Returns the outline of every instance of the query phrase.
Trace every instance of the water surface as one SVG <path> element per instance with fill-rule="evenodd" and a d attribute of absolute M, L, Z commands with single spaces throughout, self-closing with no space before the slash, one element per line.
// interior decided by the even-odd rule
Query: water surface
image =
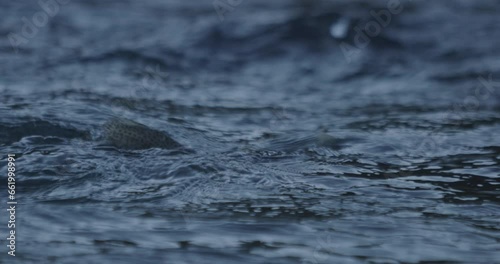
<path fill-rule="evenodd" d="M 319 1 L 308 4 L 304 1 L 244 1 L 219 17 L 211 1 L 72 1 L 61 6 L 36 33 L 14 49 L 8 36 L 11 32 L 23 36 L 23 17 L 30 19 L 44 8 L 34 2 L 0 3 L 2 17 L 0 46 L 1 70 L 0 124 L 1 170 L 6 175 L 6 153 L 16 153 L 18 170 L 17 255 L 14 260 L 20 263 L 444 263 L 500 263 L 500 137 L 500 2 L 494 1 L 402 1 L 402 11 L 391 16 L 391 21 L 360 48 L 356 30 L 377 21 L 371 13 L 387 9 L 386 1 Z M 104 139 L 102 125 L 112 117 L 126 118 L 171 135 L 184 149 L 155 148 L 132 150 L 110 146 Z M 3 245 L 0 262 L 13 262 Z M 6 199 L 6 184 L 1 184 L 2 204 Z M 348 57 L 341 45 L 355 48 Z M 1 223 L 0 234 L 4 237 L 8 229 Z"/>

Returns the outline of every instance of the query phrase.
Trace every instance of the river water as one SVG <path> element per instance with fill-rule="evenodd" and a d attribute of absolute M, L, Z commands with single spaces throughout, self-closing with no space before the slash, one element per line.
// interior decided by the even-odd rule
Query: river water
<path fill-rule="evenodd" d="M 500 263 L 500 1 L 263 1 L 191 1 L 169 0 L 127 1 L 72 1 L 5 1 L 1 3 L 0 88 L 1 209 L 1 263 L 439 263 Z M 171 136 L 183 149 L 152 148 L 131 150 L 110 145 L 104 138 L 102 125 L 112 117 L 129 119 Z M 7 153 L 16 153 L 16 257 L 7 255 L 7 162 Z"/>

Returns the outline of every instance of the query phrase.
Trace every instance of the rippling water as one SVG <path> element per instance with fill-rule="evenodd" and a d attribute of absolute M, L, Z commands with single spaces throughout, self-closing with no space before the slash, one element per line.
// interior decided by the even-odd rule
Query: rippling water
<path fill-rule="evenodd" d="M 1 2 L 0 49 L 0 138 L 2 182 L 0 190 L 3 212 L 7 206 L 7 153 L 16 153 L 18 203 L 16 257 L 7 256 L 6 239 L 1 243 L 0 262 L 39 263 L 453 263 L 500 263 L 500 1 L 403 1 L 320 1 L 96 1 L 73 1 L 63 4 L 42 5 L 31 1 Z M 112 118 L 125 118 L 162 132 L 183 146 L 176 149 L 130 149 L 109 145 L 102 125 Z M 7 216 L 1 213 L 0 237 L 7 237 Z"/>

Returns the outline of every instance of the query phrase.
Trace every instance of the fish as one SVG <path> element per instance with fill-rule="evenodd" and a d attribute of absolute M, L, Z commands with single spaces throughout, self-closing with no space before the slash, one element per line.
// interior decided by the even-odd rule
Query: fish
<path fill-rule="evenodd" d="M 180 148 L 183 146 L 176 141 L 169 135 L 161 131 L 150 128 L 145 125 L 136 122 L 125 118 L 113 117 L 102 125 L 103 129 L 104 139 L 113 146 L 123 149 L 136 150 L 153 148 L 174 149 Z"/>

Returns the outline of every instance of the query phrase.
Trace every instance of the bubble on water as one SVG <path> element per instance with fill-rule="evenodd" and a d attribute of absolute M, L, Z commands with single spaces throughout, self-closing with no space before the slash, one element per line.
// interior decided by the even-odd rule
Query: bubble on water
<path fill-rule="evenodd" d="M 330 26 L 330 34 L 333 38 L 338 39 L 343 39 L 347 37 L 348 32 L 350 24 L 350 19 L 345 17 L 342 17 L 339 19 L 334 23 Z"/>

